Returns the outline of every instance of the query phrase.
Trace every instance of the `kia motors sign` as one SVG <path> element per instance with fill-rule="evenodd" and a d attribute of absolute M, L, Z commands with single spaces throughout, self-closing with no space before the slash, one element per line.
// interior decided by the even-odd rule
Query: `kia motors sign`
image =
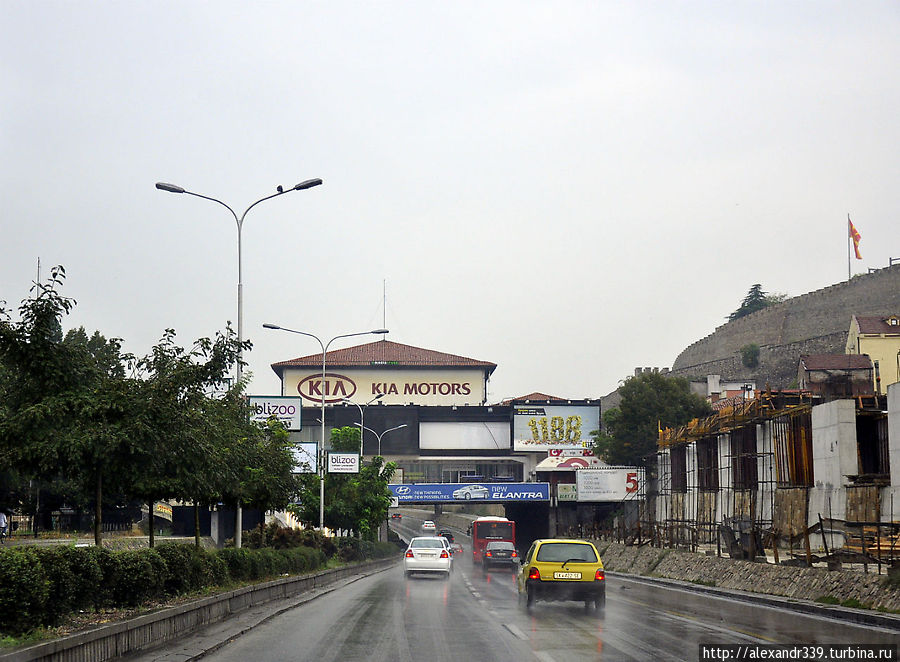
<path fill-rule="evenodd" d="M 298 393 L 304 398 L 315 403 L 321 403 L 324 398 L 324 403 L 329 404 L 339 403 L 346 399 L 350 399 L 356 393 L 357 387 L 353 380 L 345 376 L 326 372 L 323 379 L 322 374 L 313 374 L 300 381 L 297 387 Z"/>
<path fill-rule="evenodd" d="M 359 455 L 355 453 L 348 453 L 330 452 L 328 454 L 327 469 L 328 473 L 359 473 Z"/>
<path fill-rule="evenodd" d="M 289 430 L 301 430 L 301 399 L 297 397 L 275 396 L 256 396 L 250 395 L 249 400 L 252 421 L 263 424 L 274 416 Z"/>

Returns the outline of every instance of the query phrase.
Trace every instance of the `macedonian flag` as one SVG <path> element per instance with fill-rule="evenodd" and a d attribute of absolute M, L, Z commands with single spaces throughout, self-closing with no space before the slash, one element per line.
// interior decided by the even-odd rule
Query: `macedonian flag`
<path fill-rule="evenodd" d="M 861 239 L 861 236 L 854 226 L 848 214 L 849 236 L 852 240 L 856 259 L 862 259 L 859 249 L 859 243 Z"/>

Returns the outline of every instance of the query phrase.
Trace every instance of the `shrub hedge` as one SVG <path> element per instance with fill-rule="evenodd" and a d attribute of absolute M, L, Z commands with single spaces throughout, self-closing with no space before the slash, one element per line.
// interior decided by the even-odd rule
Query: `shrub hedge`
<path fill-rule="evenodd" d="M 111 607 L 132 607 L 155 599 L 193 592 L 206 587 L 225 585 L 231 581 L 255 580 L 284 574 L 309 572 L 323 567 L 328 559 L 322 548 L 307 547 L 205 550 L 190 545 L 167 543 L 152 549 L 113 551 L 97 547 L 79 548 L 72 546 L 48 547 L 8 547 L 0 550 L 0 634 L 20 635 L 39 627 L 53 625 L 70 612 Z"/>

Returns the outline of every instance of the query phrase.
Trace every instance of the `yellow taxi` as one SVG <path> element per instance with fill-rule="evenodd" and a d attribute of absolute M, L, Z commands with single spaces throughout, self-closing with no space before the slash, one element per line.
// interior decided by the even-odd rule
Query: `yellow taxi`
<path fill-rule="evenodd" d="M 536 600 L 563 600 L 584 601 L 585 608 L 604 609 L 606 596 L 604 568 L 598 551 L 593 543 L 584 540 L 570 539 L 540 539 L 534 541 L 523 560 L 517 576 L 517 586 L 519 599 L 529 610 Z"/>

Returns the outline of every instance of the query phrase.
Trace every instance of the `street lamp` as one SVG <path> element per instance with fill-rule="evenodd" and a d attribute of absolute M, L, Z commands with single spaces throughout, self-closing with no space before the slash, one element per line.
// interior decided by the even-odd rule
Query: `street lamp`
<path fill-rule="evenodd" d="M 303 181 L 286 190 L 279 185 L 276 193 L 262 198 L 251 204 L 239 217 L 232 207 L 220 200 L 187 190 L 180 186 L 169 183 L 161 182 L 156 183 L 156 188 L 162 191 L 180 194 L 187 194 L 220 204 L 230 211 L 236 221 L 237 229 L 238 264 L 237 303 L 237 330 L 238 352 L 236 370 L 236 383 L 240 384 L 242 376 L 242 345 L 243 337 L 242 332 L 243 318 L 242 275 L 242 226 L 247 213 L 254 207 L 262 202 L 293 191 L 305 190 L 323 184 L 322 179 L 315 178 Z M 235 527 L 235 548 L 241 548 L 242 511 L 239 501 L 236 508 Z"/>
<path fill-rule="evenodd" d="M 346 398 L 341 401 L 344 403 L 354 405 L 359 409 L 360 415 L 360 425 L 361 430 L 360 449 L 360 461 L 362 460 L 363 452 L 363 448 L 364 418 L 364 408 L 379 400 L 384 397 L 385 393 L 380 393 L 363 405 L 354 402 Z"/>
<path fill-rule="evenodd" d="M 379 434 L 370 428 L 362 426 L 359 424 L 355 424 L 363 430 L 367 430 L 373 433 L 377 437 L 378 443 L 378 455 L 381 456 L 381 443 L 382 439 L 387 433 L 404 428 L 408 427 L 407 424 L 401 424 L 401 425 L 384 430 L 381 434 Z"/>
<path fill-rule="evenodd" d="M 319 525 L 320 530 L 324 531 L 324 491 L 325 469 L 324 455 L 325 435 L 325 397 L 326 357 L 328 348 L 335 339 L 373 334 L 382 335 L 389 333 L 388 329 L 377 329 L 369 331 L 337 335 L 325 343 L 316 335 L 306 332 L 287 328 L 269 323 L 264 323 L 263 327 L 267 329 L 280 330 L 310 337 L 318 341 L 322 350 L 322 375 L 321 396 L 321 443 L 319 453 L 320 494 Z"/>

